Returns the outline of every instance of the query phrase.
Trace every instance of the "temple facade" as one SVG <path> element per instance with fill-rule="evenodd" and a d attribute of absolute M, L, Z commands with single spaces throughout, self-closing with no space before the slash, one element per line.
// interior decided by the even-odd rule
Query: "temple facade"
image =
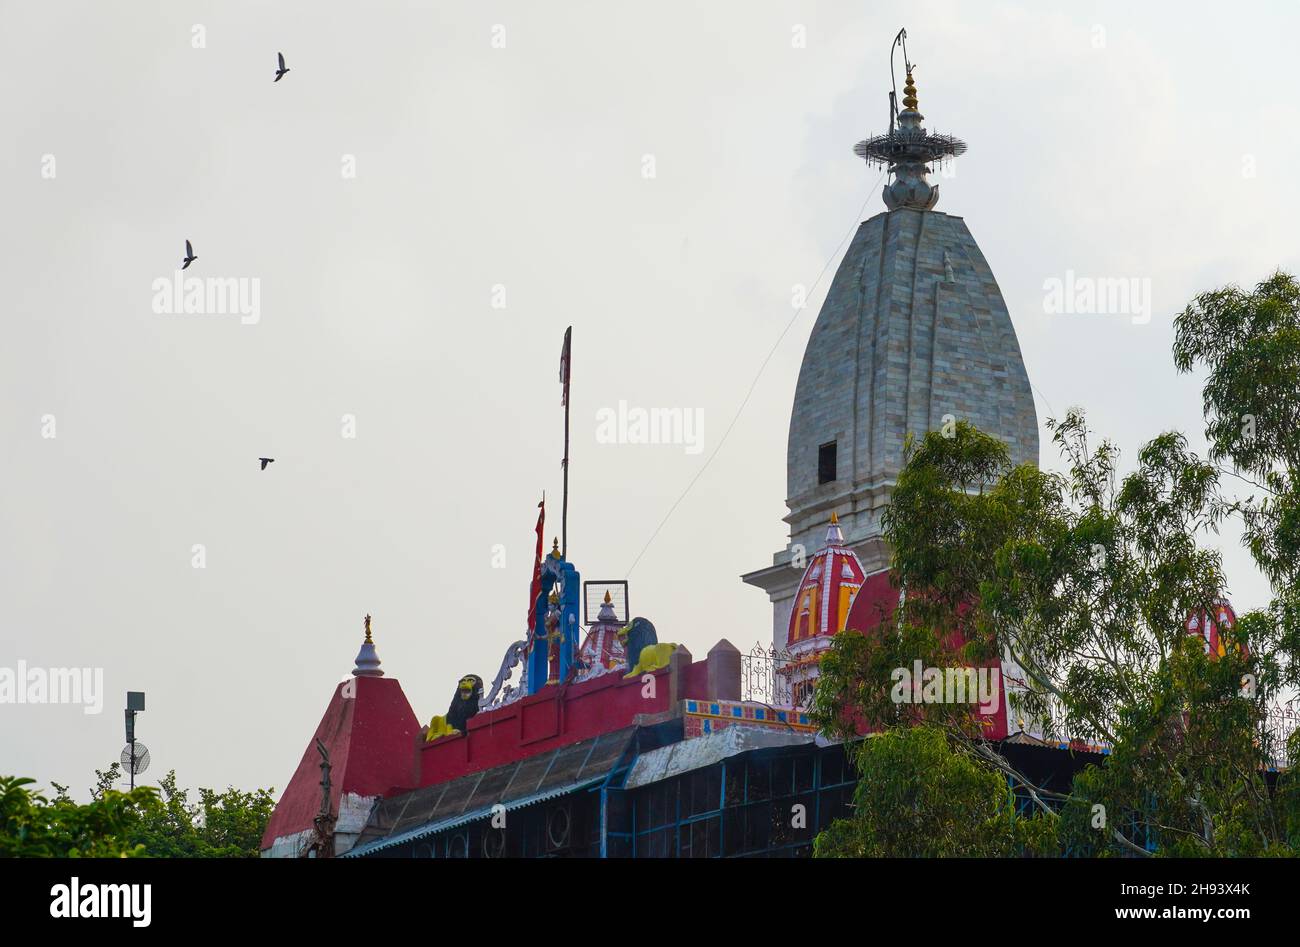
<path fill-rule="evenodd" d="M 379 661 L 369 624 L 351 676 L 337 685 L 268 824 L 261 848 L 268 857 L 758 857 L 810 855 L 816 834 L 850 812 L 856 779 L 843 746 L 819 734 L 808 713 L 822 654 L 846 627 L 867 632 L 889 619 L 897 605 L 880 520 L 903 462 L 906 440 L 964 418 L 1006 442 L 1016 462 L 1038 462 L 1037 419 L 1015 332 L 990 267 L 961 218 L 934 211 L 939 191 L 926 178 L 931 164 L 961 154 L 964 143 L 925 131 L 909 66 L 903 111 L 891 114 L 891 131 L 858 144 L 858 155 L 886 168 L 885 211 L 862 223 L 838 269 L 808 341 L 793 401 L 787 449 L 788 545 L 744 581 L 765 590 L 773 605 L 772 642 L 781 658 L 749 659 L 724 638 L 701 659 L 661 636 L 649 620 L 626 614 L 600 583 L 584 583 L 558 545 L 542 557 L 540 520 L 529 629 L 509 646 L 490 686 L 474 674 L 460 678 L 446 713 L 423 720 Z M 1003 700 L 988 715 L 987 732 L 1048 786 L 1066 789 L 1073 770 L 1099 757 L 1090 746 L 1065 755 L 1009 723 L 1009 705 Z"/>

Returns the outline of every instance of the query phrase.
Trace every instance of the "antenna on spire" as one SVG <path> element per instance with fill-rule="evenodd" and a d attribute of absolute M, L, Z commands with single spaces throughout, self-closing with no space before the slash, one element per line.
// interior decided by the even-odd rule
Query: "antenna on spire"
<path fill-rule="evenodd" d="M 890 119 L 890 131 L 894 131 L 894 124 L 898 114 L 896 76 L 894 66 L 895 51 L 901 46 L 904 58 L 905 72 L 908 76 L 912 72 L 913 66 L 908 57 L 906 46 L 906 29 L 902 28 L 896 36 L 891 46 L 890 61 L 891 68 Z"/>

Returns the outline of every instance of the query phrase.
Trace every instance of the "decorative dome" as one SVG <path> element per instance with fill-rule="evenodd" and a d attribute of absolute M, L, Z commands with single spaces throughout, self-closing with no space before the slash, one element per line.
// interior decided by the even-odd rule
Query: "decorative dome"
<path fill-rule="evenodd" d="M 1195 635 L 1203 640 L 1205 652 L 1212 659 L 1224 656 L 1227 648 L 1222 632 L 1230 632 L 1236 627 L 1237 619 L 1231 604 L 1225 599 L 1221 599 L 1214 606 L 1211 612 L 1194 612 L 1187 618 L 1186 627 L 1189 634 Z M 1249 653 L 1248 644 L 1238 644 Z"/>
<path fill-rule="evenodd" d="M 617 632 L 624 624 L 619 618 L 609 592 L 606 591 L 596 619 L 592 624 L 580 651 L 580 661 L 584 668 L 578 675 L 578 680 L 584 680 L 627 667 L 623 645 Z"/>
<path fill-rule="evenodd" d="M 824 546 L 809 562 L 796 595 L 788 629 L 787 646 L 792 653 L 821 648 L 830 644 L 826 639 L 844 629 L 853 602 L 865 579 L 865 571 L 857 555 L 846 545 L 836 514 L 832 513 Z"/>

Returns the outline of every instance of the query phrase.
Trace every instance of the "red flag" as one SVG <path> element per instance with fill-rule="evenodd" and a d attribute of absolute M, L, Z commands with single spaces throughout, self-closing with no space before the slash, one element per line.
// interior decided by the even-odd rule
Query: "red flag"
<path fill-rule="evenodd" d="M 543 537 L 544 533 L 545 510 L 543 497 L 542 501 L 538 503 L 539 513 L 535 529 L 536 533 L 536 548 L 533 574 L 530 592 L 527 627 L 529 631 L 528 639 L 531 644 L 531 636 L 534 620 L 534 610 L 537 598 L 541 592 L 541 573 L 544 545 Z"/>
<path fill-rule="evenodd" d="M 570 384 L 571 350 L 571 327 L 568 327 L 565 333 L 561 356 L 559 377 L 563 387 L 561 405 L 567 406 Z"/>

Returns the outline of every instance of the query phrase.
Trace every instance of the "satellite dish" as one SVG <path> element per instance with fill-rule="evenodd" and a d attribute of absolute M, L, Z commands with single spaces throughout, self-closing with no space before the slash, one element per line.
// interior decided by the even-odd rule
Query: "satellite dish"
<path fill-rule="evenodd" d="M 132 745 L 128 744 L 123 750 L 120 759 L 121 765 L 125 771 L 137 775 L 143 773 L 148 767 L 150 760 L 148 748 L 144 744 L 137 742 L 134 746 L 134 767 L 132 763 Z"/>

